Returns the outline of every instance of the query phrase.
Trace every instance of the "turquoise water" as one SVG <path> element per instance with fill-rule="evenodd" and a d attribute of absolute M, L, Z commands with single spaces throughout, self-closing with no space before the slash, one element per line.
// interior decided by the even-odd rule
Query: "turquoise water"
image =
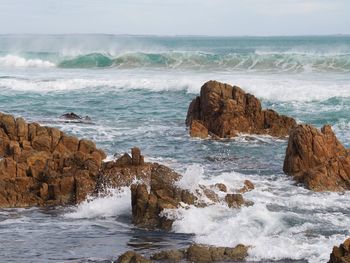
<path fill-rule="evenodd" d="M 350 147 L 350 36 L 318 37 L 236 37 L 232 38 L 188 37 L 142 37 L 102 35 L 32 36 L 0 36 L 0 111 L 22 116 L 27 120 L 58 127 L 71 134 L 95 140 L 108 154 L 110 158 L 138 145 L 149 161 L 156 161 L 170 166 L 184 174 L 189 186 L 224 182 L 231 188 L 239 187 L 245 178 L 253 181 L 257 188 L 246 196 L 256 204 L 235 212 L 220 204 L 202 209 L 176 210 L 177 219 L 171 233 L 144 231 L 133 227 L 130 221 L 130 194 L 128 190 L 116 191 L 110 199 L 100 199 L 71 208 L 44 209 L 0 210 L 0 234 L 6 245 L 0 246 L 0 261 L 14 260 L 44 262 L 103 260 L 116 258 L 122 251 L 135 248 L 146 254 L 158 248 L 183 247 L 193 241 L 214 245 L 232 246 L 241 243 L 252 245 L 249 261 L 271 260 L 311 262 L 326 262 L 333 245 L 340 243 L 350 234 L 350 193 L 313 193 L 295 185 L 282 171 L 286 141 L 264 136 L 241 136 L 235 139 L 218 142 L 190 138 L 184 124 L 189 103 L 199 92 L 201 86 L 205 81 L 213 79 L 240 86 L 261 99 L 263 106 L 294 117 L 300 122 L 310 123 L 319 127 L 327 123 L 331 124 L 339 138 L 346 146 Z M 83 116 L 90 116 L 93 124 L 62 123 L 58 117 L 62 114 L 71 111 Z"/>

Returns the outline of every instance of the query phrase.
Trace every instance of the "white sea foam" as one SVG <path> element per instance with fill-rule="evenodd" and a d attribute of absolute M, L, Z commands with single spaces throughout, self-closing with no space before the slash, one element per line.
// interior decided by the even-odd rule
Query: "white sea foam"
<path fill-rule="evenodd" d="M 350 97 L 350 80 L 337 81 L 330 79 L 322 80 L 302 78 L 303 79 L 296 79 L 291 76 L 281 76 L 275 77 L 271 76 L 247 75 L 229 75 L 221 73 L 208 73 L 194 74 L 176 72 L 172 73 L 167 73 L 160 71 L 144 72 L 137 72 L 123 71 L 116 74 L 108 70 L 101 74 L 94 71 L 80 77 L 74 76 L 73 78 L 69 75 L 61 73 L 57 75 L 62 77 L 51 79 L 30 79 L 6 78 L 0 79 L 0 87 L 12 90 L 36 92 L 66 92 L 74 90 L 83 90 L 87 92 L 91 91 L 104 93 L 113 90 L 126 90 L 143 89 L 153 91 L 177 91 L 184 90 L 190 93 L 198 94 L 202 85 L 208 80 L 213 79 L 240 86 L 245 90 L 264 100 L 284 102 L 288 102 L 292 101 L 299 102 L 321 101 L 336 97 Z"/>
<path fill-rule="evenodd" d="M 75 211 L 65 214 L 65 218 L 71 218 L 75 219 L 84 218 L 109 217 L 118 216 L 124 214 L 131 214 L 131 210 L 130 205 L 131 195 L 129 187 L 125 187 L 120 189 L 109 189 L 109 193 L 107 196 L 103 196 L 95 198 L 89 198 L 80 204 L 75 208 Z"/>
<path fill-rule="evenodd" d="M 350 233 L 350 205 L 347 201 L 350 197 L 350 192 L 342 194 L 336 193 L 315 193 L 294 185 L 294 182 L 284 175 L 266 177 L 259 175 L 245 175 L 233 172 L 207 178 L 203 172 L 203 168 L 198 165 L 193 165 L 186 171 L 185 177 L 195 177 L 182 179 L 184 185 L 191 183 L 195 185 L 202 184 L 210 185 L 219 182 L 225 183 L 231 191 L 240 187 L 244 179 L 249 179 L 255 184 L 256 189 L 244 195 L 246 199 L 254 201 L 254 205 L 250 207 L 244 207 L 240 209 L 229 209 L 226 204 L 221 203 L 203 208 L 199 208 L 192 206 L 175 210 L 168 210 L 163 213 L 174 220 L 173 231 L 181 233 L 190 233 L 195 234 L 194 240 L 199 243 L 220 246 L 234 246 L 240 243 L 252 246 L 249 252 L 249 260 L 257 260 L 306 259 L 311 263 L 326 262 L 334 245 L 342 243 Z"/>
<path fill-rule="evenodd" d="M 19 56 L 13 55 L 5 55 L 7 56 L 0 57 L 0 67 L 22 67 L 20 68 L 35 67 L 42 68 L 53 67 L 56 65 L 55 64 L 51 62 L 39 59 L 27 59 Z"/>

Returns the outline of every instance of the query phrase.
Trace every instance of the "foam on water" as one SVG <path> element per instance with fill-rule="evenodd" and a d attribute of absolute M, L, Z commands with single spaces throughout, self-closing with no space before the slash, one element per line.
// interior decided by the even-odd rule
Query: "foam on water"
<path fill-rule="evenodd" d="M 55 64 L 49 61 L 47 61 L 39 59 L 27 59 L 19 56 L 13 55 L 7 55 L 3 57 L 0 57 L 0 67 L 9 67 L 32 68 L 30 67 L 38 68 L 42 68 L 55 67 Z"/>
<path fill-rule="evenodd" d="M 67 92 L 77 90 L 81 90 L 105 93 L 111 90 L 128 90 L 143 89 L 153 91 L 179 91 L 184 90 L 190 93 L 198 94 L 203 83 L 211 79 L 213 79 L 239 86 L 248 92 L 262 99 L 281 102 L 295 101 L 300 102 L 323 101 L 332 98 L 350 98 L 350 85 L 349 81 L 336 81 L 332 79 L 325 80 L 307 79 L 295 79 L 288 76 L 283 76 L 275 77 L 271 76 L 247 75 L 228 75 L 223 73 L 217 74 L 211 73 L 191 74 L 178 72 L 171 74 L 157 71 L 153 72 L 144 72 L 131 73 L 128 71 L 120 72 L 116 75 L 110 71 L 103 74 L 97 74 L 98 78 L 92 73 L 86 77 L 76 78 L 68 78 L 64 77 L 56 79 L 32 79 L 4 78 L 0 79 L 0 87 L 10 90 L 42 93 L 45 92 Z"/>
<path fill-rule="evenodd" d="M 192 187 L 198 187 L 198 183 L 209 185 L 219 182 L 225 183 L 231 191 L 240 188 L 244 179 L 251 179 L 257 188 L 251 192 L 245 194 L 246 199 L 254 201 L 254 206 L 244 207 L 240 209 L 230 209 L 226 204 L 221 203 L 202 208 L 192 206 L 164 212 L 169 218 L 175 219 L 173 226 L 173 231 L 183 233 L 190 233 L 195 234 L 194 240 L 199 243 L 220 246 L 234 246 L 240 243 L 252 246 L 249 255 L 249 260 L 272 260 L 293 259 L 297 260 L 306 259 L 311 263 L 326 262 L 329 258 L 329 253 L 334 245 L 342 242 L 350 233 L 350 205 L 347 201 L 350 197 L 350 193 L 315 193 L 294 185 L 292 181 L 284 175 L 275 176 L 245 175 L 234 172 L 221 174 L 215 177 L 208 177 L 204 175 L 202 166 L 194 165 L 189 168 L 184 176 L 190 178 L 183 178 L 184 185 L 192 183 Z M 195 183 L 192 177 L 198 178 Z"/>
<path fill-rule="evenodd" d="M 131 207 L 130 203 L 131 197 L 130 189 L 126 187 L 119 189 L 108 189 L 108 195 L 95 198 L 89 198 L 81 203 L 74 209 L 75 211 L 65 214 L 65 217 L 74 219 L 85 218 L 108 217 L 113 217 L 125 214 L 131 214 Z"/>

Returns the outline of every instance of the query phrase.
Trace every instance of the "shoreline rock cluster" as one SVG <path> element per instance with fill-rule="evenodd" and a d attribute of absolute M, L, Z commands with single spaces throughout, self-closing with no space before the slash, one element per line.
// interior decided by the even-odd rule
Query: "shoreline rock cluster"
<path fill-rule="evenodd" d="M 106 187 L 118 188 L 124 186 L 129 186 L 137 178 L 149 183 L 152 173 L 163 166 L 151 163 L 146 163 L 138 148 L 132 148 L 132 156 L 126 154 L 114 161 L 104 162 L 106 155 L 101 149 L 97 149 L 94 142 L 84 139 L 80 140 L 73 136 L 69 136 L 55 128 L 45 127 L 35 123 L 27 123 L 21 118 L 15 118 L 10 115 L 0 113 L 0 208 L 42 206 L 72 205 L 82 202 L 87 196 L 103 192 Z"/>

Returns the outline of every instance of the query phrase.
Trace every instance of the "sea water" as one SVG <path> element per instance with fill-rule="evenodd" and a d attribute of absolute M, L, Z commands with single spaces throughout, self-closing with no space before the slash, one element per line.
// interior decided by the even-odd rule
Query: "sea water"
<path fill-rule="evenodd" d="M 131 222 L 130 192 L 127 188 L 111 190 L 111 196 L 87 201 L 76 207 L 9 209 L 0 209 L 0 261 L 45 262 L 79 262 L 112 260 L 125 251 L 134 249 L 147 255 L 160 249 L 183 248 L 194 242 L 220 246 L 234 246 L 240 243 L 251 246 L 248 260 L 260 262 L 327 262 L 333 246 L 342 243 L 350 234 L 350 193 L 315 193 L 295 184 L 291 178 L 283 173 L 282 168 L 287 141 L 266 136 L 241 136 L 231 140 L 215 141 L 190 138 L 184 124 L 189 103 L 198 94 L 203 83 L 212 79 L 239 86 L 261 99 L 263 106 L 293 117 L 300 123 L 310 123 L 318 127 L 330 123 L 343 145 L 350 147 L 350 36 L 276 37 L 177 37 L 90 35 L 1 35 L 0 40 L 0 110 L 44 125 L 57 127 L 70 134 L 94 140 L 112 159 L 115 154 L 127 153 L 132 146 L 139 146 L 147 160 L 162 163 L 185 175 L 179 184 L 193 190 L 200 184 L 209 185 L 222 181 L 232 190 L 240 187 L 245 179 L 251 180 L 257 188 L 245 195 L 255 205 L 235 210 L 221 203 L 204 208 L 191 207 L 167 212 L 175 221 L 171 232 L 149 231 L 134 227 Z M 71 111 L 92 118 L 92 123 L 63 123 L 58 116 Z"/>

